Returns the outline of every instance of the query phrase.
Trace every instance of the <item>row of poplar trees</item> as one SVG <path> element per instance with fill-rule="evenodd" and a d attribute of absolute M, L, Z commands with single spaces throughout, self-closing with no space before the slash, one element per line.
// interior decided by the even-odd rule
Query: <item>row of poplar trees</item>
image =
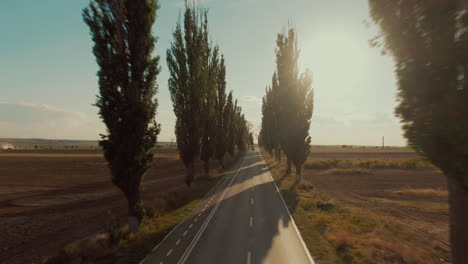
<path fill-rule="evenodd" d="M 311 87 L 312 83 L 311 73 L 307 70 L 303 73 L 299 75 L 298 61 L 299 51 L 297 45 L 297 35 L 295 30 L 291 28 L 285 34 L 281 33 L 277 35 L 276 62 L 276 70 L 273 75 L 271 86 L 267 87 L 266 94 L 263 98 L 262 105 L 262 118 L 261 131 L 259 137 L 259 143 L 279 161 L 281 161 L 281 153 L 285 153 L 287 160 L 287 173 L 290 174 L 294 164 L 297 177 L 295 180 L 300 181 L 302 167 L 310 150 L 311 138 L 309 135 L 309 131 L 313 108 L 313 91 Z"/>
<path fill-rule="evenodd" d="M 210 41 L 208 26 L 207 10 L 186 4 L 183 27 L 179 21 L 173 34 L 173 40 L 167 52 L 167 63 L 170 71 L 169 88 L 176 118 L 175 132 L 180 156 L 187 170 L 186 182 L 189 186 L 194 178 L 194 170 L 195 160 L 199 157 L 203 160 L 205 173 L 209 173 L 210 160 L 215 159 L 223 166 L 223 159 L 226 153 L 233 155 L 236 148 L 240 152 L 247 150 L 250 140 L 249 125 L 231 91 L 226 96 L 226 70 L 224 56 L 219 54 L 219 47 Z"/>
<path fill-rule="evenodd" d="M 130 231 L 137 231 L 145 212 L 140 196 L 140 184 L 153 163 L 154 151 L 161 126 L 156 121 L 157 100 L 156 96 L 158 89 L 156 79 L 160 71 L 160 57 L 153 55 L 155 47 L 156 39 L 151 32 L 159 5 L 158 0 L 92 0 L 87 8 L 83 9 L 83 19 L 90 29 L 90 34 L 94 43 L 93 50 L 98 66 L 99 92 L 96 103 L 101 118 L 106 126 L 107 133 L 101 136 L 100 144 L 110 169 L 112 181 L 124 194 L 128 202 L 128 211 Z M 209 42 L 207 13 L 206 9 L 196 9 L 186 4 L 183 31 L 180 22 L 176 28 L 171 48 L 167 52 L 167 61 L 170 72 L 169 87 L 177 120 L 175 130 L 181 158 L 187 168 L 187 185 L 192 182 L 194 175 L 194 161 L 200 157 L 204 162 L 205 170 L 208 174 L 210 159 L 222 160 L 226 152 L 234 156 L 234 150 L 245 151 L 250 141 L 249 126 L 231 92 L 226 96 L 226 71 L 224 57 L 219 55 L 219 48 Z"/>

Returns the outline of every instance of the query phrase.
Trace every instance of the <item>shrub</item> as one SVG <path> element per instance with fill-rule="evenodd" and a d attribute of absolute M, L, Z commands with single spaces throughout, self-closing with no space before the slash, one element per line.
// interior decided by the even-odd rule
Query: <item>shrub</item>
<path fill-rule="evenodd" d="M 298 187 L 299 190 L 305 191 L 309 191 L 314 189 L 314 188 L 313 184 L 307 183 L 303 183 L 305 184 L 300 184 Z"/>
<path fill-rule="evenodd" d="M 109 245 L 112 246 L 117 246 L 123 236 L 123 233 L 121 228 L 122 224 L 119 218 L 113 215 L 112 215 L 110 211 L 108 211 L 109 219 L 108 223 L 105 226 L 105 232 L 108 236 Z"/>
<path fill-rule="evenodd" d="M 343 250 L 351 246 L 352 245 L 352 241 L 351 234 L 347 231 L 339 231 L 332 239 L 332 240 L 337 250 Z"/>

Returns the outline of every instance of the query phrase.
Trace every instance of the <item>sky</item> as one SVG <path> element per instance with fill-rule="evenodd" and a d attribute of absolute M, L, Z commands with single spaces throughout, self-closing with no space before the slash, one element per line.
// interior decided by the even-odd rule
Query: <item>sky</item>
<path fill-rule="evenodd" d="M 300 52 L 299 62 L 300 70 L 310 69 L 313 75 L 314 109 L 310 132 L 313 145 L 379 145 L 384 135 L 386 145 L 403 146 L 407 144 L 402 134 L 400 121 L 394 116 L 397 89 L 392 60 L 389 56 L 382 56 L 380 50 L 369 46 L 368 41 L 378 33 L 378 28 L 371 22 L 367 0 L 291 0 L 197 0 L 200 4 L 209 9 L 209 28 L 212 41 L 218 45 L 226 60 L 228 89 L 232 90 L 248 120 L 253 123 L 257 131 L 261 122 L 261 99 L 275 69 L 275 43 L 277 34 L 286 30 L 289 24 L 297 29 Z M 36 0 L 2 0 L 0 18 L 0 137 L 70 139 L 98 139 L 100 133 L 105 133 L 105 127 L 97 115 L 97 108 L 93 106 L 98 90 L 96 73 L 98 69 L 93 53 L 89 30 L 82 19 L 82 10 L 90 1 Z M 153 33 L 158 39 L 155 53 L 161 57 L 161 73 L 157 76 L 159 105 L 157 119 L 162 127 L 159 141 L 175 141 L 174 130 L 175 119 L 167 83 L 169 76 L 165 54 L 170 45 L 174 28 L 184 10 L 184 0 L 161 0 Z"/>

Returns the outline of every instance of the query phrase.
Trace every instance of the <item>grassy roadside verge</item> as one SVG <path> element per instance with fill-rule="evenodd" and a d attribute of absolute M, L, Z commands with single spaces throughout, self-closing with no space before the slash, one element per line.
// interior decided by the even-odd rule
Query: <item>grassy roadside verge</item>
<path fill-rule="evenodd" d="M 411 159 L 346 159 L 309 159 L 305 162 L 304 167 L 306 169 L 366 169 L 370 170 L 375 169 L 404 169 L 417 170 L 431 168 L 435 168 L 431 163 L 425 160 L 418 158 Z"/>
<path fill-rule="evenodd" d="M 120 263 L 124 264 L 138 263 L 181 221 L 190 214 L 209 190 L 218 183 L 222 177 L 231 173 L 237 168 L 236 166 L 243 154 L 239 153 L 232 159 L 227 162 L 226 170 L 222 171 L 213 170 L 209 176 L 198 177 L 191 188 L 187 190 L 174 190 L 169 192 L 164 195 L 163 206 L 159 206 L 154 204 L 145 204 L 148 216 L 144 218 L 138 233 L 132 234 L 128 232 L 126 225 L 122 225 L 119 219 L 111 216 L 108 223 L 99 234 L 77 241 L 71 243 L 65 246 L 55 255 L 49 258 L 44 258 L 43 263 L 51 264 L 72 263 L 97 263 L 95 264 Z"/>
<path fill-rule="evenodd" d="M 285 175 L 285 164 L 276 162 L 267 152 L 261 151 L 272 174 L 305 242 L 317 264 L 360 263 L 444 263 L 443 259 L 447 259 L 446 255 L 432 246 L 430 241 L 416 241 L 413 233 L 402 228 L 402 224 L 399 220 L 379 215 L 365 208 L 357 208 L 339 202 L 319 190 L 312 184 L 307 183 L 295 184 L 295 175 Z M 329 169 L 328 165 L 322 169 Z"/>

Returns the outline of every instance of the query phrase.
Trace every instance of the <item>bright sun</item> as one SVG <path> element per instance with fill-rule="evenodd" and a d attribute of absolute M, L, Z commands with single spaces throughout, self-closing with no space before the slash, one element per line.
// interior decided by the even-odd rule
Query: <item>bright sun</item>
<path fill-rule="evenodd" d="M 333 89 L 333 90 L 350 88 L 358 84 L 365 78 L 368 73 L 367 64 L 367 56 L 366 51 L 369 47 L 366 39 L 361 40 L 344 32 L 327 32 L 325 31 L 306 41 L 301 52 L 301 57 L 305 66 L 310 67 L 317 85 L 326 86 L 321 88 Z"/>

